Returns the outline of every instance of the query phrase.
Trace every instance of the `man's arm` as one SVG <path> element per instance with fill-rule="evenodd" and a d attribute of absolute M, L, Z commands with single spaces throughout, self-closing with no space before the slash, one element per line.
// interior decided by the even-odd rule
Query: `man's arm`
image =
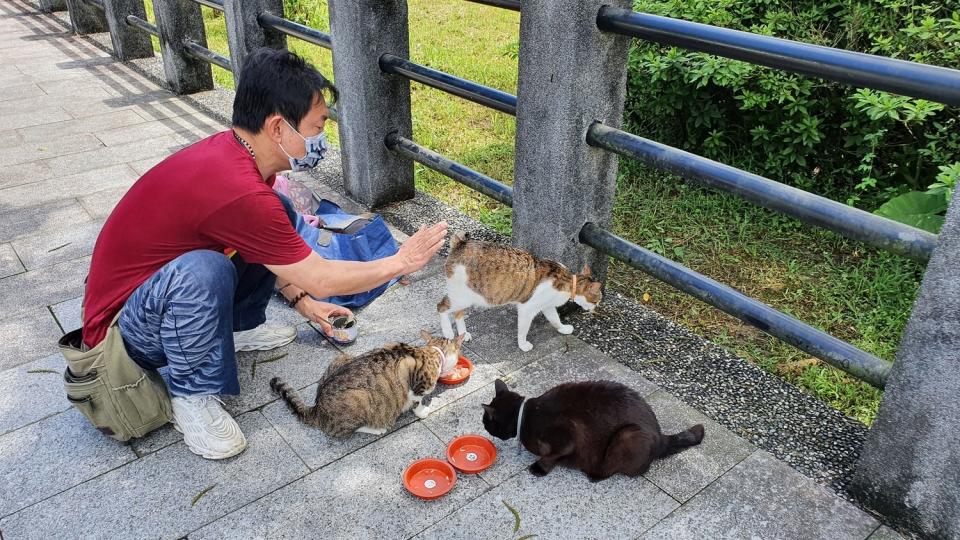
<path fill-rule="evenodd" d="M 267 265 L 268 269 L 276 275 L 283 284 L 290 283 L 318 298 L 351 294 L 368 291 L 394 278 L 415 272 L 425 266 L 442 246 L 447 232 L 447 223 L 441 222 L 429 228 L 423 228 L 403 243 L 397 254 L 378 260 L 367 262 L 328 260 L 321 257 L 315 253 L 311 253 L 306 259 L 292 265 Z"/>

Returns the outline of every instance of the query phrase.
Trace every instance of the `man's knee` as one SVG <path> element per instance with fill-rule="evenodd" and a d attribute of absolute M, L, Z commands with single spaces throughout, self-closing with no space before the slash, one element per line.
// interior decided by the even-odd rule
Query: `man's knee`
<path fill-rule="evenodd" d="M 170 263 L 167 269 L 172 271 L 170 292 L 179 292 L 192 291 L 220 296 L 227 296 L 231 298 L 236 287 L 237 276 L 235 267 L 232 261 L 222 253 L 208 250 L 197 250 L 182 255 Z"/>

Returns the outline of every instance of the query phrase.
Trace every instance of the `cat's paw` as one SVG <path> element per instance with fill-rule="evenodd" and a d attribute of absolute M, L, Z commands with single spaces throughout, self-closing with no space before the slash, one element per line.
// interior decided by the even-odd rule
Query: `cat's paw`
<path fill-rule="evenodd" d="M 529 341 L 525 341 L 523 342 L 519 342 L 518 345 L 521 351 L 525 352 L 529 352 L 533 349 L 533 345 Z"/>
<path fill-rule="evenodd" d="M 465 342 L 469 342 L 470 340 L 471 342 L 472 336 L 470 332 L 465 332 L 461 335 L 463 336 L 463 341 Z"/>
<path fill-rule="evenodd" d="M 544 469 L 539 462 L 535 462 L 528 467 L 529 472 L 536 476 L 541 477 L 546 476 L 549 472 Z"/>
<path fill-rule="evenodd" d="M 574 329 L 575 328 L 571 325 L 560 325 L 557 329 L 558 333 L 562 334 L 563 335 L 569 335 L 573 333 Z"/>
<path fill-rule="evenodd" d="M 431 407 L 420 404 L 413 410 L 414 414 L 420 419 L 424 419 L 428 417 L 431 411 Z"/>
<path fill-rule="evenodd" d="M 367 426 L 362 426 L 356 430 L 356 433 L 360 433 L 372 435 L 377 436 L 381 436 L 387 433 L 388 430 L 385 428 L 376 429 L 378 428 L 371 428 Z"/>

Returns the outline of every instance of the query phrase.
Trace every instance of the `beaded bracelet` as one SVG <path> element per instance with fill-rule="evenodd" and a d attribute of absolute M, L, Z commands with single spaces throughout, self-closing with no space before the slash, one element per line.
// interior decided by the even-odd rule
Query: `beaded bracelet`
<path fill-rule="evenodd" d="M 289 301 L 289 307 L 294 308 L 304 297 L 308 296 L 309 292 L 303 291 L 301 293 L 297 295 L 294 299 Z"/>

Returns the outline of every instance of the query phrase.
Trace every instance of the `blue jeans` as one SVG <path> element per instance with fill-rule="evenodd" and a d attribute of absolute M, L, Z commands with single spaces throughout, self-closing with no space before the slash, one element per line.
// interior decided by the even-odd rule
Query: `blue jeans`
<path fill-rule="evenodd" d="M 172 396 L 235 394 L 240 392 L 232 332 L 252 329 L 266 321 L 265 311 L 277 278 L 262 265 L 248 264 L 237 253 L 230 259 L 220 252 L 199 250 L 186 253 L 168 263 L 135 290 L 123 307 L 118 323 L 129 356 L 143 368 L 159 370 Z M 293 222 L 295 217 L 292 205 L 285 197 L 279 196 Z"/>

